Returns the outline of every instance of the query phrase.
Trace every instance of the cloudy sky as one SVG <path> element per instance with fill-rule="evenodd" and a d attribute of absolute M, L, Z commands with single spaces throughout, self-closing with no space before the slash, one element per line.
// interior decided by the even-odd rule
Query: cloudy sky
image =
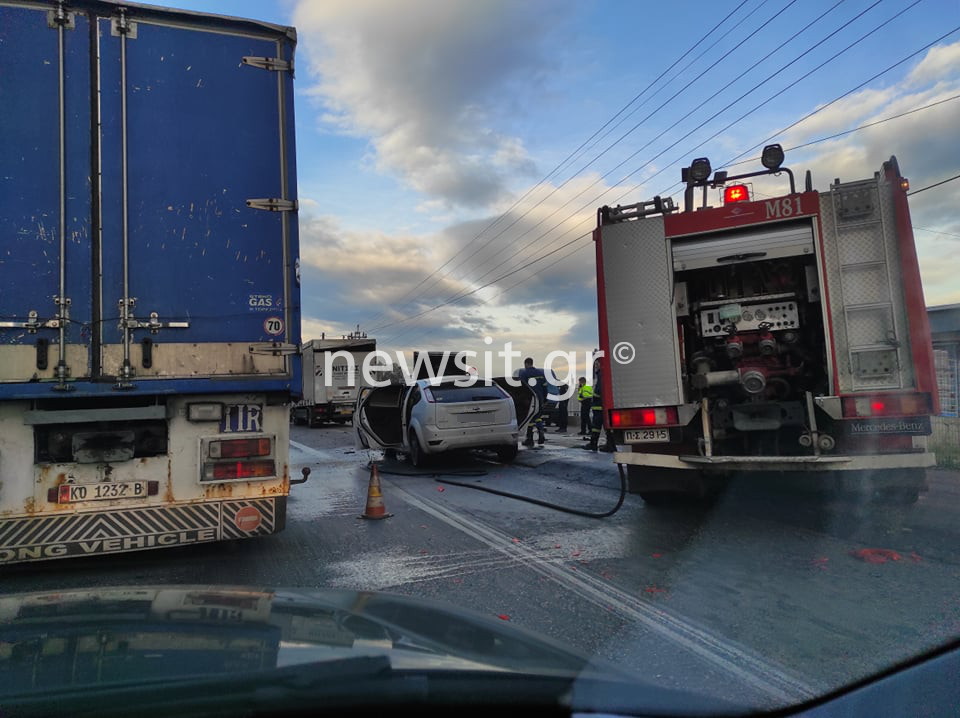
<path fill-rule="evenodd" d="M 542 359 L 549 350 L 584 351 L 597 345 L 594 261 L 589 236 L 598 206 L 647 200 L 657 193 L 680 199 L 680 167 L 696 156 L 709 156 L 714 166 L 757 158 L 759 145 L 777 140 L 787 149 L 787 166 L 812 172 L 816 189 L 825 190 L 831 181 L 868 178 L 893 154 L 916 191 L 960 173 L 960 3 L 956 0 L 752 0 L 688 4 L 681 15 L 668 3 L 610 0 L 205 0 L 168 0 L 175 6 L 293 25 L 298 29 L 296 96 L 304 339 L 362 328 L 388 350 L 482 348 L 485 335 Z M 960 180 L 914 195 L 911 204 L 928 305 L 960 302 Z M 783 188 L 758 181 L 756 192 L 777 195 Z M 756 161 L 735 165 L 741 171 L 760 167 Z"/>

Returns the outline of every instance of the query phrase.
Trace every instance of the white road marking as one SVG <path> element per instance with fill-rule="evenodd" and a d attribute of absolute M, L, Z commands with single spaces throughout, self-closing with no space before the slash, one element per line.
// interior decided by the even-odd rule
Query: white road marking
<path fill-rule="evenodd" d="M 291 439 L 289 442 L 290 446 L 303 453 L 308 454 L 327 462 L 341 462 L 353 459 L 355 455 L 342 455 L 335 452 L 313 448 L 295 441 Z M 297 463 L 292 461 L 290 463 Z"/>
<path fill-rule="evenodd" d="M 403 500 L 545 577 L 559 584 L 605 611 L 609 610 L 642 625 L 666 639 L 685 648 L 708 663 L 767 695 L 784 702 L 793 702 L 814 697 L 819 693 L 800 677 L 777 665 L 658 606 L 653 606 L 585 571 L 574 572 L 522 544 L 513 543 L 512 537 L 484 523 L 425 498 L 416 496 L 390 480 L 391 494 L 398 493 Z"/>

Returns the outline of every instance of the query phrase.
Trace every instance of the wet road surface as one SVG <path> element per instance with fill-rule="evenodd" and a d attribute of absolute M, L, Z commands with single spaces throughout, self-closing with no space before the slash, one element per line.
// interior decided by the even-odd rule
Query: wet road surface
<path fill-rule="evenodd" d="M 369 484 L 369 460 L 381 455 L 355 450 L 349 428 L 292 428 L 291 475 L 310 466 L 309 482 L 292 487 L 285 532 L 262 539 L 11 567 L 2 578 L 3 593 L 136 584 L 197 584 L 378 590 L 437 599 L 528 628 L 607 660 L 632 668 L 653 683 L 766 706 L 796 701 L 858 679 L 960 634 L 960 546 L 956 529 L 960 506 L 960 473 L 931 471 L 930 488 L 913 507 L 878 505 L 779 487 L 772 476 L 735 480 L 719 501 L 709 506 L 647 507 L 638 496 L 627 495 L 621 510 L 604 520 L 584 517 L 436 480 L 433 475 L 411 475 L 403 462 L 384 464 L 381 479 L 388 520 L 362 521 Z M 545 449 L 522 451 L 515 466 L 503 466 L 481 456 L 454 459 L 435 467 L 441 478 L 518 494 L 576 509 L 603 514 L 617 504 L 621 482 L 609 455 L 581 451 L 579 437 L 551 435 Z M 451 475 L 450 470 L 464 467 L 485 472 L 481 475 Z"/>

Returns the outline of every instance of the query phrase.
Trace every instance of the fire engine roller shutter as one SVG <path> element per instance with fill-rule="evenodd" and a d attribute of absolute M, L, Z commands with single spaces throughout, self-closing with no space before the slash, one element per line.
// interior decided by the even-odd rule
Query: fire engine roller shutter
<path fill-rule="evenodd" d="M 748 230 L 720 236 L 699 236 L 695 238 L 673 240 L 673 266 L 675 271 L 691 270 L 749 261 L 759 261 L 799 255 L 813 255 L 814 249 L 812 228 L 808 220 L 797 224 Z"/>
<path fill-rule="evenodd" d="M 662 216 L 603 226 L 601 236 L 605 302 L 611 366 L 613 399 L 615 407 L 676 405 L 682 403 L 680 367 L 673 298 L 673 275 L 670 264 L 670 247 L 665 235 Z M 620 363 L 634 353 L 634 360 Z"/>

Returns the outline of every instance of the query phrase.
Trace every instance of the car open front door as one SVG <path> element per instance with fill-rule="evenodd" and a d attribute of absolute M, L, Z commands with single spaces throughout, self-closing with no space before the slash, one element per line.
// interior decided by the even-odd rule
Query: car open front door
<path fill-rule="evenodd" d="M 542 408 L 540 400 L 530 387 L 523 384 L 511 385 L 506 377 L 498 377 L 493 380 L 510 395 L 514 402 L 519 430 L 521 430 L 541 412 Z"/>
<path fill-rule="evenodd" d="M 361 445 L 365 448 L 401 449 L 403 437 L 402 409 L 405 397 L 409 389 L 405 384 L 392 384 L 385 387 L 371 388 L 367 387 L 361 388 L 358 396 L 354 422 Z"/>

